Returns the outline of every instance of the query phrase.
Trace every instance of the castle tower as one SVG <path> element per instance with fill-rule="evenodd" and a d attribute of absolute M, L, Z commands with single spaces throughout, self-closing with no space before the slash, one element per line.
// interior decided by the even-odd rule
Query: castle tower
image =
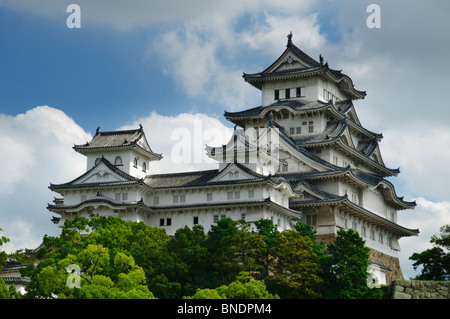
<path fill-rule="evenodd" d="M 244 80 L 261 91 L 261 105 L 238 112 L 225 112 L 225 118 L 246 131 L 260 132 L 277 129 L 279 133 L 277 156 L 278 167 L 274 175 L 289 181 L 297 196 L 290 199 L 289 208 L 302 212 L 302 220 L 317 230 L 318 238 L 326 243 L 333 242 L 338 230 L 351 228 L 358 232 L 371 250 L 370 262 L 375 272 L 379 273 L 381 284 L 402 277 L 398 256 L 400 250 L 399 239 L 406 236 L 418 236 L 418 230 L 402 227 L 397 222 L 398 211 L 414 208 L 416 204 L 405 200 L 397 195 L 393 184 L 384 178 L 398 175 L 400 171 L 386 166 L 382 158 L 379 145 L 382 134 L 373 132 L 364 127 L 358 118 L 353 101 L 365 98 L 366 93 L 356 89 L 350 77 L 337 70 L 331 69 L 320 55 L 318 62 L 293 44 L 291 32 L 288 36 L 287 47 L 277 60 L 263 71 L 255 74 L 243 74 Z"/>

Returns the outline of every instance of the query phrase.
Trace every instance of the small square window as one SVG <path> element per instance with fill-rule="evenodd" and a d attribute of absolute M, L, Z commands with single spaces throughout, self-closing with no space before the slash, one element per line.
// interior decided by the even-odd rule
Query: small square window
<path fill-rule="evenodd" d="M 279 90 L 275 90 L 274 93 L 274 100 L 278 100 L 279 98 Z"/>
<path fill-rule="evenodd" d="M 214 215 L 213 218 L 214 223 L 217 223 L 219 220 L 219 216 L 218 215 Z"/>
<path fill-rule="evenodd" d="M 122 200 L 128 200 L 128 193 L 122 193 Z"/>
<path fill-rule="evenodd" d="M 194 216 L 193 219 L 193 224 L 196 225 L 200 222 L 199 221 L 198 216 Z"/>
<path fill-rule="evenodd" d="M 295 134 L 295 128 L 293 127 L 290 128 L 290 133 L 291 135 Z"/>
<path fill-rule="evenodd" d="M 156 205 L 157 204 L 159 204 L 159 196 L 155 196 L 153 199 L 153 203 Z"/>
<path fill-rule="evenodd" d="M 159 224 L 159 226 L 164 226 L 165 222 L 166 221 L 162 218 L 161 217 Z"/>
<path fill-rule="evenodd" d="M 212 201 L 213 198 L 213 194 L 211 193 L 207 193 L 207 201 Z"/>
<path fill-rule="evenodd" d="M 228 199 L 228 200 L 233 199 L 233 192 L 229 192 L 227 193 Z"/>
<path fill-rule="evenodd" d="M 248 193 L 248 197 L 250 198 L 254 198 L 254 190 L 249 190 Z"/>
<path fill-rule="evenodd" d="M 179 201 L 179 195 L 174 195 L 173 198 L 173 203 L 178 203 Z"/>
<path fill-rule="evenodd" d="M 166 221 L 166 226 L 171 226 L 171 218 L 167 218 Z"/>
<path fill-rule="evenodd" d="M 301 127 L 296 127 L 296 134 L 301 134 Z"/>
<path fill-rule="evenodd" d="M 240 199 L 240 191 L 235 191 L 234 194 L 234 198 L 236 199 Z"/>
<path fill-rule="evenodd" d="M 185 202 L 186 200 L 186 196 L 187 195 L 183 194 L 181 195 L 180 196 L 180 202 Z"/>

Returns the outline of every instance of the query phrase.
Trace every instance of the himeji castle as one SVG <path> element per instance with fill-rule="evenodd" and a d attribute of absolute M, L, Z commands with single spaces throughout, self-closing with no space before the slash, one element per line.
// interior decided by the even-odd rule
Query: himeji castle
<path fill-rule="evenodd" d="M 131 130 L 104 132 L 98 130 L 91 141 L 73 147 L 75 151 L 87 156 L 87 166 L 84 174 L 65 184 L 51 184 L 49 188 L 60 195 L 47 207 L 54 214 L 52 221 L 62 228 L 65 220 L 96 213 L 102 216 L 122 216 L 125 220 L 141 221 L 151 226 L 164 228 L 170 236 L 183 226 L 202 225 L 206 231 L 220 219 L 227 217 L 237 220 L 243 219 L 251 223 L 262 218 L 271 219 L 280 231 L 291 230 L 299 220 L 316 228 L 318 240 L 329 243 L 334 240 L 339 229 L 352 229 L 358 232 L 370 250 L 370 266 L 382 285 L 403 277 L 398 258 L 401 237 L 418 236 L 418 229 L 409 229 L 397 224 L 397 214 L 401 211 L 414 208 L 415 202 L 406 201 L 397 195 L 394 185 L 385 178 L 399 175 L 399 169 L 386 167 L 381 154 L 379 144 L 383 134 L 372 132 L 363 126 L 357 116 L 354 101 L 365 98 L 366 92 L 355 89 L 352 79 L 340 71 L 330 68 L 321 55 L 318 62 L 293 44 L 291 32 L 284 51 L 274 63 L 260 73 L 243 74 L 243 79 L 261 92 L 261 105 L 237 112 L 225 112 L 224 117 L 235 125 L 234 133 L 227 145 L 205 145 L 205 153 L 217 162 L 217 169 L 179 173 L 159 174 L 152 170 L 152 162 L 161 160 L 162 155 L 153 151 L 142 127 Z"/>

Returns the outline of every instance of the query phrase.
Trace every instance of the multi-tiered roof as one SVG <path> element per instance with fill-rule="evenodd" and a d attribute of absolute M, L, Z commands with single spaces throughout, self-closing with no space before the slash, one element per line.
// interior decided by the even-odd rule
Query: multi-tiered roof
<path fill-rule="evenodd" d="M 347 194 L 333 193 L 323 188 L 323 180 L 328 185 L 337 181 L 362 189 L 372 189 L 380 192 L 386 205 L 396 210 L 412 209 L 416 202 L 407 201 L 397 195 L 393 184 L 384 177 L 396 176 L 401 171 L 397 168 L 390 168 L 385 165 L 380 152 L 379 143 L 383 137 L 381 133 L 375 133 L 363 127 L 356 113 L 353 101 L 366 97 L 366 92 L 355 89 L 351 78 L 337 70 L 331 69 L 321 56 L 319 62 L 309 56 L 292 43 L 292 34 L 289 34 L 286 48 L 279 58 L 264 71 L 253 74 L 244 73 L 243 78 L 249 83 L 262 91 L 263 100 L 260 106 L 236 112 L 225 112 L 224 118 L 245 129 L 252 127 L 276 128 L 279 132 L 280 148 L 287 150 L 301 162 L 308 164 L 308 169 L 285 172 L 279 170 L 276 174 L 290 181 L 295 189 L 300 189 L 311 196 L 307 198 L 291 199 L 290 208 L 304 210 L 309 207 L 330 206 L 338 207 L 354 216 L 389 230 L 399 236 L 418 235 L 418 230 L 405 228 L 388 219 L 381 214 L 368 209 L 359 201 L 351 200 Z M 322 83 L 334 85 L 335 90 L 340 92 L 331 98 L 320 96 L 321 88 L 313 89 L 318 93 L 314 99 L 298 92 L 295 97 L 291 90 L 288 96 L 280 97 L 277 93 L 271 102 L 265 97 L 270 93 L 267 88 L 278 89 L 283 90 L 279 83 L 288 83 L 286 87 L 307 83 L 308 79 L 315 79 L 309 84 L 314 83 L 318 86 Z M 301 122 L 313 117 L 324 121 L 325 125 L 318 131 L 308 132 L 300 134 L 292 134 L 288 130 L 289 125 L 293 126 L 295 121 Z M 352 162 L 345 165 L 338 165 L 329 158 L 318 155 L 323 150 L 330 150 Z M 206 148 L 209 153 L 221 148 Z"/>

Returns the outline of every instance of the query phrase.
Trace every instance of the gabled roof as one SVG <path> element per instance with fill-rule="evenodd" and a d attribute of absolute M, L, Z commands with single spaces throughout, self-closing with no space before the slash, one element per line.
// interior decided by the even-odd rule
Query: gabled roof
<path fill-rule="evenodd" d="M 384 198 L 395 206 L 399 210 L 415 208 L 416 204 L 416 201 L 405 201 L 403 197 L 397 196 L 394 185 L 381 176 L 369 173 L 359 169 L 352 168 L 348 166 L 338 171 L 303 173 L 299 176 L 302 180 L 309 181 L 338 177 L 342 176 L 351 180 L 353 184 L 357 184 L 363 187 L 368 186 L 374 188 L 378 188 L 385 194 Z M 295 179 L 295 176 L 291 176 L 290 179 Z"/>
<path fill-rule="evenodd" d="M 284 178 L 279 178 L 272 176 L 266 176 L 258 174 L 240 163 L 230 163 L 222 170 L 217 170 L 219 169 L 200 171 L 186 172 L 162 174 L 148 175 L 145 179 L 145 184 L 154 189 L 168 189 L 187 188 L 206 187 L 232 185 L 266 183 L 279 184 L 285 182 Z M 243 172 L 247 174 L 248 178 L 226 180 L 216 179 L 220 177 L 221 173 L 228 170 L 228 168 L 234 166 Z"/>
<path fill-rule="evenodd" d="M 288 36 L 288 42 L 285 50 L 276 61 L 262 72 L 251 74 L 243 73 L 243 79 L 258 89 L 262 89 L 262 82 L 270 80 L 283 79 L 319 75 L 335 83 L 344 91 L 352 97 L 352 99 L 360 99 L 366 97 L 366 92 L 362 91 L 356 90 L 351 79 L 340 71 L 329 68 L 328 63 L 323 64 L 323 58 L 320 56 L 320 63 L 305 53 L 292 43 L 292 32 Z M 291 68 L 280 68 L 286 63 L 291 64 L 293 60 L 298 63 Z"/>
<path fill-rule="evenodd" d="M 131 207 L 141 207 L 146 209 L 146 205 L 144 205 L 143 199 L 136 201 L 124 201 L 120 202 L 107 197 L 102 195 L 98 193 L 94 198 L 88 199 L 77 204 L 72 205 L 56 204 L 57 205 L 49 204 L 47 205 L 47 209 L 54 212 L 74 212 L 82 210 L 83 208 L 95 206 L 105 206 L 114 209 L 123 209 Z"/>
<path fill-rule="evenodd" d="M 161 154 L 154 153 L 149 145 L 142 127 L 141 125 L 138 129 L 115 131 L 100 132 L 98 127 L 95 135 L 91 141 L 81 145 L 74 145 L 73 149 L 82 154 L 92 152 L 128 149 L 134 149 L 155 160 L 158 160 L 162 158 Z"/>
<path fill-rule="evenodd" d="M 49 188 L 53 191 L 76 188 L 86 188 L 99 187 L 116 186 L 120 186 L 136 184 L 143 184 L 143 180 L 132 176 L 126 173 L 119 169 L 102 156 L 102 157 L 96 165 L 86 172 L 73 180 L 69 182 L 61 184 L 50 184 Z M 91 182 L 83 183 L 82 181 L 91 175 L 98 171 L 101 166 L 104 166 L 106 170 L 118 176 L 120 178 L 113 181 Z"/>

